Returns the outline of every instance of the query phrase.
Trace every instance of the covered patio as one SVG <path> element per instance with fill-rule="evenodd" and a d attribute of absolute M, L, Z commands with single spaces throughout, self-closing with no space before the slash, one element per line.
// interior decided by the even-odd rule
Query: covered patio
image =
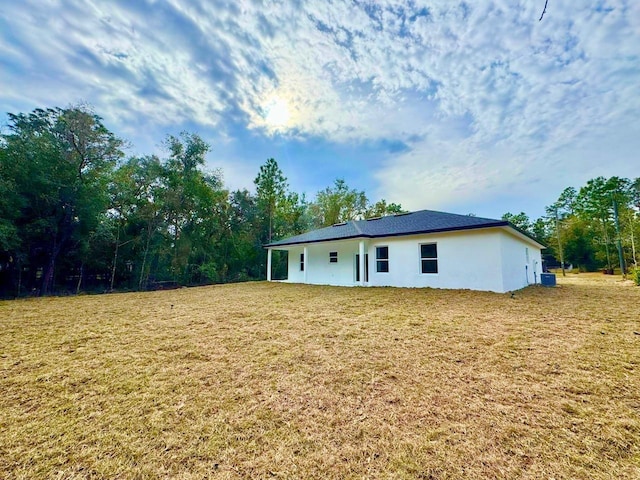
<path fill-rule="evenodd" d="M 278 246 L 268 246 L 267 251 L 267 280 L 272 282 L 272 256 L 274 250 L 288 251 L 288 276 L 285 282 L 297 283 L 324 284 L 344 286 L 366 286 L 368 282 L 369 265 L 368 258 L 368 241 L 364 239 L 351 239 L 326 243 L 314 243 Z"/>

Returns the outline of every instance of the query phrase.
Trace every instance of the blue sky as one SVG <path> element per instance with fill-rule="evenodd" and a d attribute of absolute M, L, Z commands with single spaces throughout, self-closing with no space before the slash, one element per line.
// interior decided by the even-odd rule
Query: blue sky
<path fill-rule="evenodd" d="M 640 2 L 634 0 L 550 1 L 544 19 L 539 22 L 544 0 L 412 1 L 250 1 L 169 1 L 24 0 L 4 3 L 0 10 L 0 123 L 7 124 L 6 112 L 27 112 L 39 107 L 91 104 L 109 129 L 133 144 L 128 154 L 160 153 L 159 145 L 164 136 L 185 130 L 199 134 L 212 145 L 207 168 L 221 168 L 228 188 L 251 188 L 259 167 L 269 156 L 277 159 L 294 191 L 305 192 L 309 199 L 340 176 L 353 188 L 363 189 L 372 201 L 384 198 L 411 210 L 432 209 L 491 217 L 523 211 L 535 218 L 568 186 L 578 187 L 594 176 L 640 177 Z"/>

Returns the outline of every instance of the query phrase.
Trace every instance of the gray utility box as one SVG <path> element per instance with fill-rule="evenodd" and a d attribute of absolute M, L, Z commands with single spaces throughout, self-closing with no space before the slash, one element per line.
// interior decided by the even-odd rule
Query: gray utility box
<path fill-rule="evenodd" d="M 553 273 L 541 273 L 540 276 L 541 285 L 551 287 L 556 286 L 556 275 Z"/>

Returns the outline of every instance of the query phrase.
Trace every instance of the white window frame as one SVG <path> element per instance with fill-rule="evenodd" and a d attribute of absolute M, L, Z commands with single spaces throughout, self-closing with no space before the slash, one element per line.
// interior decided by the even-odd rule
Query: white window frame
<path fill-rule="evenodd" d="M 375 247 L 376 274 L 377 273 L 386 274 L 388 274 L 390 270 L 390 263 L 389 256 L 390 258 L 389 246 L 387 245 L 378 245 Z M 386 248 L 387 250 L 387 257 L 382 259 L 378 258 L 378 249 L 382 249 L 380 248 Z M 386 262 L 387 267 L 387 271 L 380 271 L 378 267 L 379 262 Z"/>
<path fill-rule="evenodd" d="M 421 275 L 437 275 L 440 273 L 439 269 L 439 265 L 438 242 L 428 242 L 426 243 L 420 243 L 418 251 L 419 257 L 419 271 Z M 422 247 L 428 245 L 435 245 L 436 251 L 436 257 L 423 257 L 422 252 Z M 436 268 L 436 272 L 423 272 L 423 261 L 426 260 L 431 261 L 435 261 Z"/>

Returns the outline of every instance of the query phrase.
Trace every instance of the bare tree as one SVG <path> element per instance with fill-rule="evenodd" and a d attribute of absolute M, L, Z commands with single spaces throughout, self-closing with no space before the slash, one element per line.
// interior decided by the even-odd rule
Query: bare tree
<path fill-rule="evenodd" d="M 548 0 L 545 0 L 545 2 L 543 10 L 541 15 L 539 19 L 540 22 L 543 18 L 547 8 Z"/>

